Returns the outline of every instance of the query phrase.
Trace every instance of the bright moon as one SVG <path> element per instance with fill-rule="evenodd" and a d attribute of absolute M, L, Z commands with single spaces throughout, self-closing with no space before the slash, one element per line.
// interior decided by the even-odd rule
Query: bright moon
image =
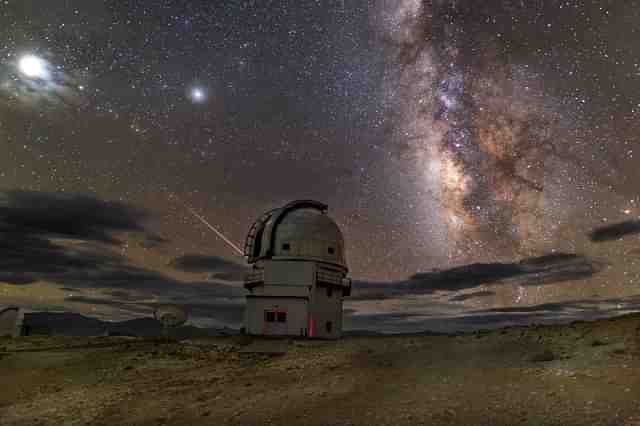
<path fill-rule="evenodd" d="M 34 78 L 45 79 L 48 75 L 47 66 L 46 62 L 42 59 L 36 56 L 32 55 L 28 55 L 23 57 L 19 60 L 18 67 L 20 71 L 24 75 L 29 78 Z"/>

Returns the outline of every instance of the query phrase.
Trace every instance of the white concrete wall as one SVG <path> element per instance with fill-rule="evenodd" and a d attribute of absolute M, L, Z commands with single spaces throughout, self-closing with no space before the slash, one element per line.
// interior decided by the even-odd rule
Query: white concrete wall
<path fill-rule="evenodd" d="M 302 298 L 280 297 L 253 297 L 249 296 L 246 300 L 246 321 L 247 333 L 255 335 L 275 335 L 298 336 L 304 335 L 307 330 L 308 324 L 308 303 L 306 299 Z M 265 322 L 265 311 L 287 311 L 287 319 L 286 323 L 269 323 Z"/>
<path fill-rule="evenodd" d="M 264 265 L 264 281 L 265 285 L 278 285 L 301 286 L 307 286 L 315 284 L 316 267 L 315 263 L 303 261 L 266 261 Z"/>
<path fill-rule="evenodd" d="M 309 297 L 311 291 L 308 286 L 276 285 L 262 285 L 254 288 L 251 294 L 257 296 L 270 296 L 285 297 L 289 296 L 300 297 Z"/>
<path fill-rule="evenodd" d="M 341 337 L 342 331 L 342 289 L 332 285 L 331 296 L 329 297 L 327 293 L 327 287 L 323 286 L 319 286 L 314 289 L 310 304 L 310 313 L 315 324 L 315 335 L 312 337 L 336 339 Z M 327 322 L 331 322 L 331 331 L 327 331 Z"/>
<path fill-rule="evenodd" d="M 22 335 L 22 330 L 24 317 L 24 313 L 22 309 L 16 308 L 7 308 L 9 309 L 0 310 L 0 337 L 6 336 L 15 337 Z"/>

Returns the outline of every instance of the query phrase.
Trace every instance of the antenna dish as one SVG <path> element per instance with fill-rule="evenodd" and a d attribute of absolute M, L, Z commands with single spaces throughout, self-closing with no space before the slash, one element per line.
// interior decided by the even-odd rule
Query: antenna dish
<path fill-rule="evenodd" d="M 188 315 L 186 311 L 183 307 L 175 305 L 158 305 L 154 310 L 154 318 L 162 324 L 165 329 L 170 328 L 175 328 L 180 326 L 184 324 L 188 319 Z"/>

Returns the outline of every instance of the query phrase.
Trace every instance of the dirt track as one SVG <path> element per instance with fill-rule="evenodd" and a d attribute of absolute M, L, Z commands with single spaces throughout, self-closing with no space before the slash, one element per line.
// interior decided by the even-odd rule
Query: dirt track
<path fill-rule="evenodd" d="M 89 425 L 224 424 L 251 425 L 273 424 L 328 425 L 414 424 L 489 425 L 640 425 L 640 357 L 636 337 L 640 316 L 560 327 L 532 327 L 453 337 L 405 337 L 351 338 L 336 342 L 290 342 L 286 355 L 240 354 L 243 343 L 237 337 L 168 344 L 117 338 L 75 339 L 33 337 L 15 340 L 0 340 L 0 425 Z"/>

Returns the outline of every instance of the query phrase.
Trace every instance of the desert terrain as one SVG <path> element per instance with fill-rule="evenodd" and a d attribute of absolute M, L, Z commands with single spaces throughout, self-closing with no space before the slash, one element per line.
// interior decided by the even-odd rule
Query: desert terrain
<path fill-rule="evenodd" d="M 160 340 L 125 337 L 86 337 L 82 338 L 33 336 L 15 339 L 0 339 L 0 425 L 305 425 L 640 425 L 640 314 L 612 319 L 552 326 L 534 326 L 448 336 L 416 335 L 372 337 L 350 337 L 337 341 L 268 340 L 237 336 L 167 342 Z"/>

